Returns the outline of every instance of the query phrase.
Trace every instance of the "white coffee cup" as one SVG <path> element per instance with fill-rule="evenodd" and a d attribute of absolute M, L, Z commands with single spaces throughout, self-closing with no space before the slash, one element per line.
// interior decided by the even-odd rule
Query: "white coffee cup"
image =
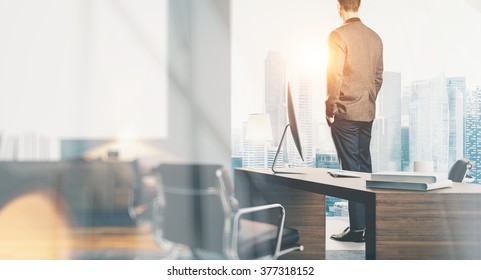
<path fill-rule="evenodd" d="M 431 161 L 414 161 L 414 172 L 431 173 L 433 172 L 433 162 Z"/>

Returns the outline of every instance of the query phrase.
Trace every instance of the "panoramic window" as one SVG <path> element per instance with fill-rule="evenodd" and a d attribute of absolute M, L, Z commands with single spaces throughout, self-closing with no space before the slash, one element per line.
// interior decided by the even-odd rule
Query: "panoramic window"
<path fill-rule="evenodd" d="M 360 19 L 380 35 L 384 46 L 384 83 L 376 103 L 377 111 L 372 131 L 371 152 L 374 172 L 390 170 L 408 171 L 413 169 L 413 161 L 432 161 L 434 171 L 447 172 L 456 160 L 465 157 L 476 164 L 470 173 L 475 177 L 481 177 L 481 150 L 478 144 L 481 134 L 478 124 L 481 120 L 481 77 L 477 61 L 481 61 L 481 39 L 471 32 L 481 29 L 481 4 L 477 1 L 443 1 L 429 0 L 417 1 L 415 5 L 393 0 L 363 1 L 360 11 Z M 300 160 L 289 135 L 281 166 L 339 168 L 336 152 L 325 119 L 327 40 L 329 33 L 343 23 L 337 12 L 336 1 L 304 1 L 248 0 L 244 1 L 233 1 L 233 30 L 232 101 L 232 153 L 234 166 L 255 167 L 269 167 L 287 121 L 286 104 L 286 93 L 287 83 L 291 83 L 296 106 L 297 119 L 305 161 Z M 273 137 L 259 142 L 246 137 L 249 125 L 248 116 L 253 113 L 269 114 Z"/>

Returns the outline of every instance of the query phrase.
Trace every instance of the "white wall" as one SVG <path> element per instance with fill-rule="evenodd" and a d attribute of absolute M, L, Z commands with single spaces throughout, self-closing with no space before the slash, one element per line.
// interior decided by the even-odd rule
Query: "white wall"
<path fill-rule="evenodd" d="M 154 155 L 164 161 L 190 161 L 220 163 L 229 166 L 230 160 L 230 0 L 7 0 L 0 2 L 0 137 L 4 150 L 15 150 L 15 143 L 6 140 L 10 136 L 28 139 L 19 141 L 21 147 L 40 139 L 56 143 L 58 139 L 114 139 L 120 136 L 162 140 Z M 58 158 L 58 146 L 52 145 L 46 151 Z M 9 153 L 7 159 L 14 159 L 13 153 Z M 0 146 L 0 160 L 3 154 Z"/>
<path fill-rule="evenodd" d="M 0 131 L 5 145 L 8 136 L 42 135 L 55 142 L 60 138 L 115 138 L 122 134 L 142 138 L 165 138 L 167 134 L 167 69 L 166 64 L 167 42 L 167 0 L 106 0 L 102 1 L 86 0 L 8 0 L 0 2 L 0 99 Z"/>

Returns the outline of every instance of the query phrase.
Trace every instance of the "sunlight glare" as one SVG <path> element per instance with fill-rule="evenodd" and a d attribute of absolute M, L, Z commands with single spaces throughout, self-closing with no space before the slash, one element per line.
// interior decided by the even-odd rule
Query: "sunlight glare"
<path fill-rule="evenodd" d="M 297 71 L 307 72 L 308 74 L 315 75 L 323 75 L 320 73 L 324 73 L 327 66 L 327 59 L 328 55 L 326 46 L 323 44 L 321 39 L 312 39 L 304 42 L 294 51 L 292 63 Z"/>

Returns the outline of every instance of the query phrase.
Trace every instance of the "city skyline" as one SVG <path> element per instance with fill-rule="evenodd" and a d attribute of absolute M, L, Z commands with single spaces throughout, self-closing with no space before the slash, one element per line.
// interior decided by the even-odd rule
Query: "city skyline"
<path fill-rule="evenodd" d="M 481 85 L 481 77 L 475 61 L 481 61 L 481 38 L 471 34 L 473 29 L 481 29 L 481 9 L 479 3 L 469 0 L 463 1 L 447 0 L 443 1 L 427 0 L 416 1 L 416 5 L 390 0 L 366 0 L 361 4 L 360 19 L 378 33 L 383 40 L 385 80 L 377 102 L 377 113 L 373 128 L 372 151 L 374 172 L 381 168 L 395 170 L 412 170 L 412 160 L 432 159 L 435 163 L 435 169 L 444 172 L 457 159 L 466 154 L 465 128 L 464 103 L 460 100 Z M 238 129 L 251 113 L 268 113 L 264 89 L 265 84 L 263 63 L 269 52 L 279 53 L 285 60 L 286 82 L 293 82 L 300 73 L 307 70 L 309 74 L 312 120 L 312 146 L 303 143 L 304 149 L 313 150 L 314 163 L 329 166 L 330 162 L 323 163 L 317 159 L 328 158 L 335 150 L 324 118 L 325 104 L 325 69 L 327 58 L 327 39 L 329 32 L 343 24 L 337 13 L 336 1 L 245 0 L 233 3 L 232 105 L 232 132 Z M 299 110 L 299 89 L 293 86 L 296 103 L 297 114 L 303 114 Z M 478 138 L 476 131 L 472 137 Z"/>
<path fill-rule="evenodd" d="M 372 134 L 371 150 L 373 165 L 373 172 L 388 170 L 409 171 L 412 167 L 412 162 L 416 160 L 432 160 L 434 165 L 434 171 L 447 172 L 455 161 L 465 156 L 474 161 L 481 158 L 477 151 L 477 138 L 481 139 L 481 130 L 475 129 L 470 133 L 466 129 L 473 129 L 481 109 L 481 98 L 467 90 L 465 77 L 447 77 L 442 73 L 434 77 L 410 82 L 410 86 L 402 87 L 403 74 L 396 72 L 384 71 L 384 82 L 377 100 L 377 109 Z M 312 77 L 300 71 L 291 85 L 295 102 L 296 112 L 305 161 L 301 162 L 289 136 L 287 137 L 288 147 L 288 167 L 319 167 L 336 168 L 334 147 L 323 148 L 327 138 L 322 136 L 330 133 L 327 126 L 315 121 L 312 115 L 311 87 Z M 276 71 L 270 67 L 266 67 L 266 82 L 284 86 L 284 92 L 277 90 L 277 99 L 272 96 L 265 100 L 265 107 L 270 109 L 277 117 L 277 122 L 286 122 L 287 117 L 284 109 L 287 86 L 286 78 L 281 75 L 272 76 L 267 73 L 285 73 L 285 64 L 277 63 L 282 71 Z M 256 156 L 259 159 L 255 162 L 250 161 L 249 167 L 268 167 L 268 155 L 277 145 L 270 143 L 263 143 L 264 147 L 257 151 L 263 153 Z M 238 149 L 245 149 L 251 159 L 255 153 L 251 146 L 238 145 L 241 141 L 238 133 L 231 139 Z M 469 96 L 471 103 L 471 107 L 464 104 Z M 273 57 L 270 51 L 266 61 Z M 281 58 L 283 54 L 275 53 L 277 58 Z M 465 134 L 469 134 L 471 138 L 466 140 Z M 282 106 L 275 109 L 276 102 Z M 477 173 L 477 167 L 472 172 Z"/>
<path fill-rule="evenodd" d="M 325 96 L 325 63 L 327 56 L 327 37 L 330 31 L 337 27 L 342 23 L 337 13 L 336 1 L 313 1 L 265 0 L 261 1 L 247 0 L 233 3 L 233 27 L 232 104 L 236 104 L 232 109 L 232 129 L 238 128 L 249 113 L 265 113 L 262 102 L 264 98 L 264 80 L 262 64 L 268 51 L 282 52 L 286 59 L 288 80 L 295 76 L 295 71 L 304 66 L 306 58 L 312 57 L 311 65 L 307 65 L 313 73 L 313 112 L 315 121 L 322 121 Z M 384 44 L 385 71 L 400 72 L 403 76 L 402 89 L 417 80 L 429 79 L 444 72 L 447 77 L 466 76 L 466 87 L 472 90 L 481 84 L 481 76 L 477 74 L 477 65 L 471 61 L 481 61 L 481 38 L 471 35 L 473 29 L 481 29 L 481 12 L 473 1 L 459 1 L 449 0 L 443 1 L 427 0 L 417 1 L 415 6 L 404 2 L 380 0 L 363 1 L 360 12 L 361 20 L 380 34 Z M 386 12 L 394 9 L 398 12 L 393 14 Z M 251 42 L 256 42 L 253 48 Z"/>

